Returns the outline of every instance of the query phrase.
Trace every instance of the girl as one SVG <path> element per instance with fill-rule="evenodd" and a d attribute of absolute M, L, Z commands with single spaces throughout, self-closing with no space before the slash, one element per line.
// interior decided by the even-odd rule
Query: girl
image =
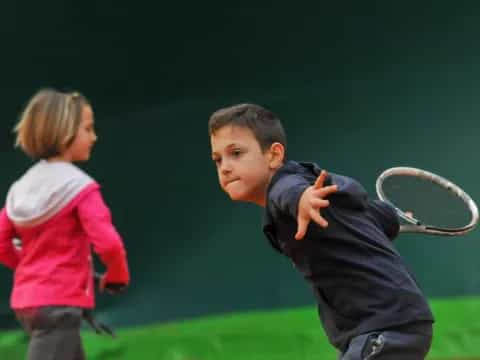
<path fill-rule="evenodd" d="M 125 250 L 121 238 L 112 224 L 110 211 L 103 201 L 98 183 L 72 163 L 90 159 L 92 148 L 96 141 L 92 108 L 86 98 L 78 93 L 63 93 L 46 88 L 34 95 L 27 105 L 16 127 L 16 144 L 29 156 L 37 161 L 20 179 L 13 183 L 8 192 L 5 206 L 0 212 L 0 262 L 14 271 L 14 282 L 11 298 L 11 306 L 19 320 L 30 335 L 28 360 L 81 360 L 85 357 L 80 335 L 81 320 L 83 311 L 94 307 L 94 289 L 91 247 L 107 268 L 100 282 L 100 290 L 128 285 L 130 279 Z M 14 247 L 14 239 L 21 239 L 22 249 Z"/>

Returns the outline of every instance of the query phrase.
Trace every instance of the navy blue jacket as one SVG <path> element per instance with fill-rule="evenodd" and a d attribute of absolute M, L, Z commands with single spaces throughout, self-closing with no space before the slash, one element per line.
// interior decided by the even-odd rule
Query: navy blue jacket
<path fill-rule="evenodd" d="M 324 185 L 336 184 L 339 190 L 328 197 L 331 206 L 320 211 L 329 223 L 327 229 L 310 222 L 305 238 L 299 241 L 294 239 L 297 228 L 297 208 L 300 197 L 306 188 L 314 183 L 321 170 L 314 164 L 289 161 L 274 175 L 268 187 L 263 229 L 272 246 L 280 252 L 289 257 L 311 286 L 317 300 L 319 313 L 324 328 L 330 341 L 334 346 L 343 351 L 352 337 L 367 332 L 426 321 L 433 322 L 433 316 L 426 300 L 412 275 L 393 245 L 392 240 L 398 233 L 399 223 L 397 215 L 389 205 L 381 201 L 368 199 L 366 191 L 357 181 L 347 177 L 330 173 Z"/>

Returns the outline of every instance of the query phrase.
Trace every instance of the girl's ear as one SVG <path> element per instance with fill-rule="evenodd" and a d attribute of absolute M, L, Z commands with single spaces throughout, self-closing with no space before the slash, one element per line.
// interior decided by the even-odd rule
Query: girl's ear
<path fill-rule="evenodd" d="M 269 150 L 270 158 L 270 169 L 275 170 L 281 167 L 283 164 L 285 156 L 285 146 L 280 143 L 276 142 L 271 145 Z"/>

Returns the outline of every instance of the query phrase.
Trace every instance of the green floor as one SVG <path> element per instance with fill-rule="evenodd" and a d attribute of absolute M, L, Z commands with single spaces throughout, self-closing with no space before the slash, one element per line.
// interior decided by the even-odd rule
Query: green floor
<path fill-rule="evenodd" d="M 276 312 L 258 312 L 200 319 L 184 322 L 118 330 L 118 339 L 114 340 L 107 337 L 94 335 L 87 331 L 83 335 L 89 360 L 148 360 L 301 360 L 321 360 L 336 359 L 335 352 L 326 340 L 320 327 L 315 309 L 310 307 Z M 480 298 L 463 299 L 438 299 L 431 302 L 437 320 L 435 329 L 433 346 L 428 359 L 480 359 Z M 26 337 L 20 332 L 0 332 L 0 359 L 11 360 L 24 359 L 26 346 Z"/>

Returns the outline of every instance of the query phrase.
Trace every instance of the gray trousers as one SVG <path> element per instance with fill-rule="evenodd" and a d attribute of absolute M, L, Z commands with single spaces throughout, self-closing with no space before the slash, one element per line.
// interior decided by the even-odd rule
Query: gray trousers
<path fill-rule="evenodd" d="M 27 360 L 85 360 L 85 356 L 80 335 L 80 330 L 82 319 L 82 309 L 77 307 L 62 307 L 41 307 L 16 310 L 16 316 L 30 337 L 27 356 Z"/>
<path fill-rule="evenodd" d="M 355 337 L 351 340 L 346 351 L 338 357 L 341 360 L 424 360 L 430 348 L 432 337 L 432 326 L 429 322 L 419 326 L 401 327 L 397 329 L 391 329 L 363 334 Z"/>

